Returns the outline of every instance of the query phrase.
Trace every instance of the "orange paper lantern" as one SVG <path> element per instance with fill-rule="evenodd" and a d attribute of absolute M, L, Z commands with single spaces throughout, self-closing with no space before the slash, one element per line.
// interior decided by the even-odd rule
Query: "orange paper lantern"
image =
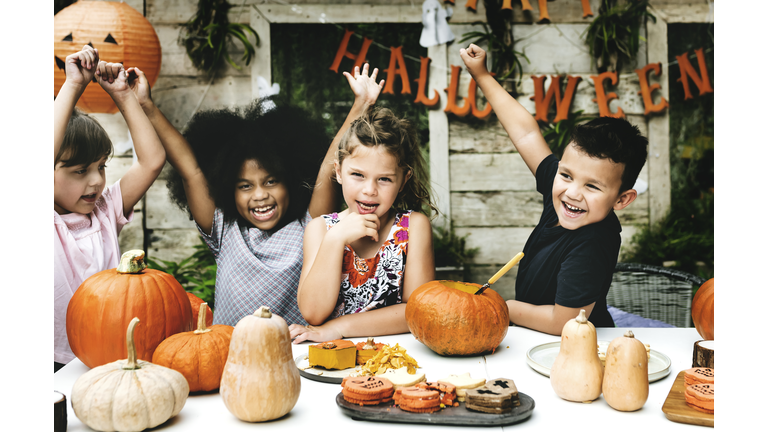
<path fill-rule="evenodd" d="M 64 64 L 66 57 L 81 50 L 84 45 L 90 45 L 99 51 L 100 60 L 123 63 L 126 68 L 137 67 L 144 72 L 151 87 L 157 81 L 161 65 L 161 47 L 155 31 L 151 24 L 143 15 L 127 4 L 118 2 L 96 1 L 81 0 L 63 9 L 54 16 L 54 95 L 57 95 L 66 79 Z M 111 98 L 98 84 L 89 84 L 76 105 L 87 113 L 116 113 L 118 110 Z"/>

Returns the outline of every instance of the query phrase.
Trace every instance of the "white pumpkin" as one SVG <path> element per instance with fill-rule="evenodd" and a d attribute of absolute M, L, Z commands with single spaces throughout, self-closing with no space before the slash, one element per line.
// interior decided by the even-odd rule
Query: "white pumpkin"
<path fill-rule="evenodd" d="M 121 432 L 140 431 L 158 426 L 179 413 L 183 407 L 189 394 L 189 387 L 187 381 L 182 374 L 174 370 L 145 361 L 136 359 L 136 352 L 133 339 L 133 331 L 139 319 L 134 317 L 127 330 L 128 359 L 120 360 L 94 368 L 78 378 L 73 387 L 71 395 L 72 406 L 76 416 L 89 427 L 98 431 L 116 431 Z"/>

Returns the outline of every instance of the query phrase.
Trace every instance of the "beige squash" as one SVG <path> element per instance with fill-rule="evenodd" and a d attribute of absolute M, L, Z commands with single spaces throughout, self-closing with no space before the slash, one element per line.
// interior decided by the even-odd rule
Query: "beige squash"
<path fill-rule="evenodd" d="M 582 309 L 577 317 L 568 321 L 562 329 L 560 350 L 550 370 L 550 382 L 556 394 L 563 399 L 578 402 L 587 402 L 597 399 L 602 392 L 603 366 L 598 356 L 596 331 L 594 325 L 588 321 L 585 310 Z"/>
<path fill-rule="evenodd" d="M 641 408 L 647 400 L 649 393 L 648 358 L 644 344 L 635 338 L 632 331 L 628 330 L 624 335 L 616 338 L 610 343 L 606 353 L 605 371 L 602 385 L 603 395 L 608 405 L 619 411 L 635 411 Z"/>
<path fill-rule="evenodd" d="M 240 420 L 251 422 L 259 422 L 271 420 L 284 416 L 294 407 L 299 397 L 301 385 L 299 372 L 293 359 L 290 334 L 285 319 L 271 313 L 268 307 L 262 306 L 254 314 L 242 318 L 236 325 L 232 334 L 228 356 L 221 379 L 220 393 L 227 408 Z"/>
<path fill-rule="evenodd" d="M 99 431 L 140 431 L 158 426 L 179 413 L 185 404 L 189 393 L 189 387 L 187 381 L 182 374 L 174 370 L 145 361 L 136 359 L 136 351 L 133 338 L 135 327 L 140 320 L 134 317 L 127 328 L 127 343 L 128 359 L 115 361 L 92 369 L 78 378 L 73 387 L 71 395 L 72 406 L 76 416 L 90 428 Z"/>

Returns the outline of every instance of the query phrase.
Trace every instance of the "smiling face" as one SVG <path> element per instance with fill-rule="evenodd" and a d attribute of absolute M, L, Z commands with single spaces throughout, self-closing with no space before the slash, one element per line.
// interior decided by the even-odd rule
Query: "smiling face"
<path fill-rule="evenodd" d="M 341 164 L 336 163 L 336 174 L 338 183 L 342 184 L 343 197 L 350 211 L 362 214 L 368 214 L 373 213 L 381 219 L 385 217 L 394 204 L 398 194 L 404 187 L 408 177 L 402 168 L 398 167 L 396 158 L 392 155 L 382 146 L 367 147 L 358 143 L 353 149 L 350 155 L 344 158 Z"/>
<path fill-rule="evenodd" d="M 243 164 L 235 185 L 235 205 L 239 214 L 252 225 L 261 230 L 270 230 L 276 227 L 288 210 L 289 200 L 288 188 L 274 176 L 262 168 L 256 160 L 247 160 Z"/>
<path fill-rule="evenodd" d="M 54 209 L 59 215 L 71 213 L 87 214 L 94 210 L 96 200 L 101 196 L 106 183 L 105 174 L 107 155 L 100 160 L 87 165 L 81 165 L 64 167 L 62 162 L 57 163 L 54 172 Z"/>
<path fill-rule="evenodd" d="M 632 189 L 619 193 L 624 165 L 615 163 L 609 159 L 594 158 L 581 151 L 569 144 L 563 154 L 553 185 L 553 204 L 558 217 L 559 225 L 567 229 L 572 230 L 601 221 L 608 215 L 611 210 L 618 210 L 622 209 L 631 203 L 638 194 Z"/>

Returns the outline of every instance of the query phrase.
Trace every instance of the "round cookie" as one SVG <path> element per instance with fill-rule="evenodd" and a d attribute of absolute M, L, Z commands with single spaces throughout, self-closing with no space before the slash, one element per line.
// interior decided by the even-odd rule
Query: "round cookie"
<path fill-rule="evenodd" d="M 344 399 L 351 403 L 363 405 L 373 405 L 391 401 L 394 391 L 392 383 L 385 378 L 377 377 L 349 377 L 342 380 L 342 392 Z"/>
<path fill-rule="evenodd" d="M 400 394 L 397 403 L 402 410 L 421 413 L 428 412 L 437 412 L 440 408 L 440 393 L 435 390 L 430 390 L 413 386 L 400 389 Z"/>
<path fill-rule="evenodd" d="M 714 384 L 694 384 L 696 385 L 686 386 L 685 395 L 685 400 L 688 405 L 697 410 L 707 413 L 714 414 Z"/>
<path fill-rule="evenodd" d="M 694 367 L 684 371 L 684 380 L 686 386 L 690 385 L 699 384 L 714 384 L 714 369 L 710 368 L 698 367 Z"/>

